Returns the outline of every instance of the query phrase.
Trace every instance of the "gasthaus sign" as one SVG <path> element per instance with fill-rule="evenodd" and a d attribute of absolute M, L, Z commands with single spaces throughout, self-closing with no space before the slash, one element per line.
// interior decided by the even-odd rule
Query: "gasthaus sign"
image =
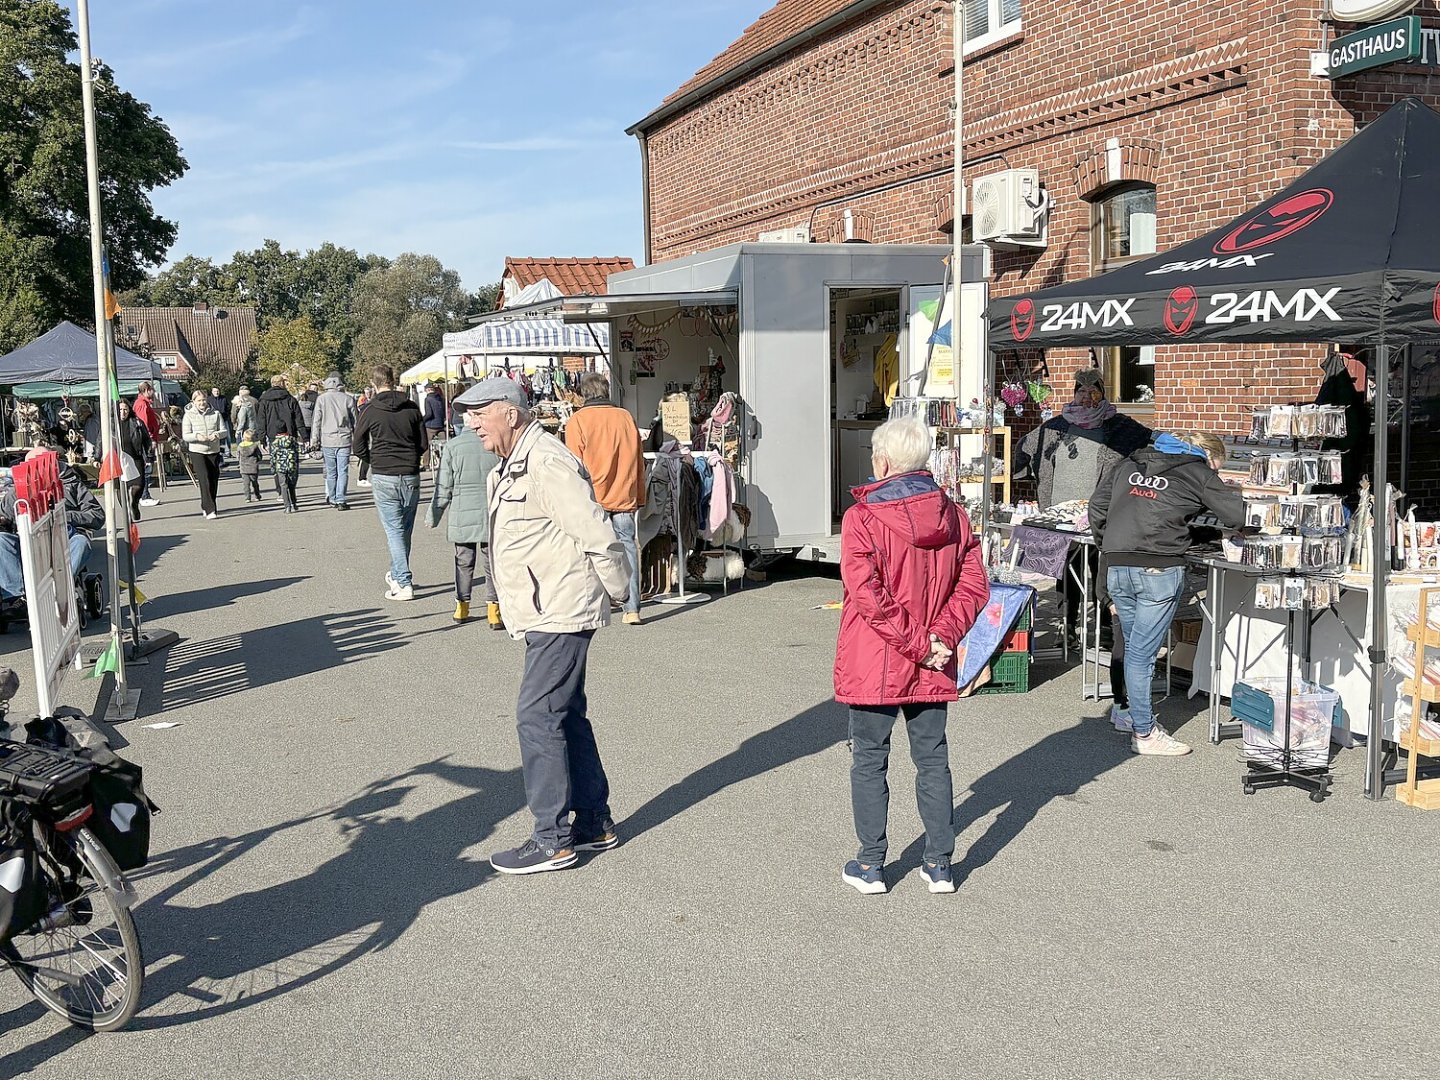
<path fill-rule="evenodd" d="M 1336 39 L 1330 46 L 1328 52 L 1328 77 L 1333 80 L 1386 64 L 1415 60 L 1421 56 L 1422 38 L 1419 16 L 1408 16 L 1373 25 Z"/>

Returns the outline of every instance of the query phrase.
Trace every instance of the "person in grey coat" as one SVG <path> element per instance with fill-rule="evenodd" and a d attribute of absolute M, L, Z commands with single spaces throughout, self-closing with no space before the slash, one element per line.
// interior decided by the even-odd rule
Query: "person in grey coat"
<path fill-rule="evenodd" d="M 427 523 L 431 529 L 438 527 L 441 516 L 449 509 L 448 539 L 454 544 L 455 576 L 457 603 L 453 618 L 457 622 L 468 621 L 478 549 L 486 552 L 485 579 L 487 618 L 492 629 L 503 629 L 489 555 L 488 476 L 500 463 L 498 456 L 486 450 L 479 436 L 467 428 L 444 444 Z"/>
<path fill-rule="evenodd" d="M 348 510 L 348 471 L 353 435 L 358 417 L 355 399 L 344 388 L 339 372 L 331 372 L 323 382 L 324 392 L 319 395 L 313 407 L 309 449 L 319 448 L 324 457 L 326 496 L 327 503 L 342 511 Z"/>

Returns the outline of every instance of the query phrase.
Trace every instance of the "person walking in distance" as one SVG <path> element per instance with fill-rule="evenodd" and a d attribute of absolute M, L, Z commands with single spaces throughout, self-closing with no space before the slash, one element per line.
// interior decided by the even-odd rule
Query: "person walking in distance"
<path fill-rule="evenodd" d="M 257 417 L 257 400 L 251 393 L 248 387 L 242 385 L 231 403 L 229 416 L 232 433 L 237 441 L 247 431 L 258 430 Z"/>
<path fill-rule="evenodd" d="M 242 437 L 237 447 L 237 454 L 242 482 L 245 488 L 246 503 L 264 501 L 259 486 L 259 481 L 262 453 L 256 433 L 253 429 L 244 429 Z"/>
<path fill-rule="evenodd" d="M 298 479 L 300 459 L 299 443 L 295 435 L 283 428 L 270 440 L 270 458 L 277 491 L 286 514 L 298 512 L 296 490 Z"/>
<path fill-rule="evenodd" d="M 456 597 L 455 622 L 466 622 L 469 618 L 474 576 L 479 553 L 484 551 L 484 562 L 487 618 L 492 629 L 503 629 L 490 556 L 487 487 L 489 475 L 499 463 L 499 458 L 485 448 L 478 435 L 467 428 L 444 443 L 427 523 L 430 528 L 438 527 L 441 516 L 449 509 L 448 539 L 454 546 Z"/>
<path fill-rule="evenodd" d="M 134 404 L 134 415 L 144 424 L 150 437 L 150 442 L 155 451 L 156 463 L 160 464 L 161 428 L 160 417 L 155 405 L 156 390 L 151 382 L 140 382 Z M 147 461 L 137 462 L 143 472 L 141 506 L 157 506 L 159 502 L 152 497 L 150 486 L 151 470 Z"/>
<path fill-rule="evenodd" d="M 151 441 L 148 431 L 143 423 L 132 413 L 130 405 L 123 398 L 118 401 L 119 426 L 117 432 L 117 440 L 121 453 L 129 456 L 137 471 L 135 477 L 127 482 L 127 491 L 130 501 L 131 520 L 139 521 L 141 517 L 140 509 L 143 487 L 143 477 L 144 463 L 148 455 Z"/>
<path fill-rule="evenodd" d="M 509 634 L 525 643 L 525 662 L 517 708 L 517 725 L 527 802 L 535 821 L 531 837 L 517 847 L 491 855 L 491 866 L 505 874 L 528 874 L 571 866 L 581 850 L 605 851 L 618 843 L 610 810 L 608 782 L 587 711 L 585 684 L 587 652 L 595 630 L 608 624 L 611 602 L 628 599 L 630 570 L 624 548 L 596 500 L 582 465 L 533 419 L 523 390 L 515 381 L 501 377 L 482 380 L 456 400 L 466 408 L 465 422 L 489 451 L 502 459 L 488 480 L 491 553 L 495 585 Z"/>
<path fill-rule="evenodd" d="M 221 458 L 222 462 L 230 455 L 231 441 L 231 432 L 228 421 L 228 416 L 225 399 L 217 387 L 212 386 L 207 399 L 210 409 L 220 417 L 222 429 L 222 451 Z"/>
<path fill-rule="evenodd" d="M 315 443 L 314 432 L 314 409 L 320 395 L 320 384 L 311 381 L 297 399 L 301 410 L 303 425 L 303 430 L 295 434 L 297 439 L 304 445 L 311 445 Z"/>
<path fill-rule="evenodd" d="M 393 367 L 379 364 L 371 373 L 377 392 L 360 416 L 353 435 L 354 454 L 370 464 L 372 492 L 377 513 L 386 537 L 390 558 L 390 570 L 386 573 L 387 599 L 398 601 L 413 600 L 413 581 L 409 560 L 420 487 L 420 462 L 425 446 L 420 408 L 396 387 Z"/>
<path fill-rule="evenodd" d="M 209 400 L 203 391 L 197 390 L 192 396 L 192 404 L 185 410 L 182 427 L 182 434 L 198 487 L 202 511 L 206 519 L 215 519 L 217 515 L 216 501 L 220 469 L 221 444 L 223 436 L 223 419 L 209 406 Z"/>
<path fill-rule="evenodd" d="M 367 459 L 357 457 L 358 463 L 357 487 L 368 488 L 372 486 L 368 478 L 369 470 L 369 463 Z M 363 414 L 373 398 L 375 392 L 373 387 L 367 387 L 360 395 L 357 401 L 357 418 Z"/>
<path fill-rule="evenodd" d="M 358 420 L 358 414 L 354 399 L 344 388 L 339 372 L 331 372 L 323 382 L 324 392 L 319 395 L 313 407 L 310 449 L 319 448 L 324 458 L 326 502 L 341 511 L 348 511 L 348 471 L 354 431 Z"/>
<path fill-rule="evenodd" d="M 445 435 L 447 410 L 440 383 L 430 382 L 428 386 L 424 402 L 423 417 L 424 435 L 426 443 L 426 452 L 431 468 L 437 467 L 437 455 L 431 452 L 434 444 L 443 440 Z"/>
<path fill-rule="evenodd" d="M 292 435 L 302 428 L 303 419 L 298 402 L 288 390 L 286 376 L 276 375 L 271 378 L 271 387 L 261 395 L 256 408 L 257 423 L 256 430 L 262 441 L 268 445 L 282 430 Z"/>
<path fill-rule="evenodd" d="M 645 503 L 646 471 L 640 432 L 629 412 L 611 402 L 610 380 L 603 374 L 590 373 L 580 378 L 579 389 L 584 403 L 567 422 L 565 433 L 565 444 L 584 466 L 590 477 L 596 498 L 625 548 L 631 569 L 630 594 L 625 604 L 622 623 L 640 625 L 640 559 L 637 542 L 637 512 Z"/>
<path fill-rule="evenodd" d="M 860 852 L 842 868 L 842 880 L 865 894 L 886 892 L 883 865 L 887 852 L 888 764 L 891 735 L 896 719 L 903 716 L 916 773 L 916 797 L 926 836 L 921 874 L 932 894 L 954 892 L 950 863 L 954 848 L 953 793 L 946 728 L 948 703 L 958 700 L 955 650 L 989 600 L 989 581 L 968 520 L 937 485 L 927 468 L 933 441 L 928 426 L 913 416 L 882 424 L 872 436 L 873 482 L 852 490 L 855 500 L 842 519 L 841 573 L 844 597 L 834 669 L 835 700 L 849 707 L 852 808 Z"/>

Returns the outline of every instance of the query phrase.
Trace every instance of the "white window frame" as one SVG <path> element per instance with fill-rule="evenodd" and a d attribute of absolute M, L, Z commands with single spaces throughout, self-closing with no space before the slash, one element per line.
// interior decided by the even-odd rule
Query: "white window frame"
<path fill-rule="evenodd" d="M 178 359 L 172 356 L 164 356 L 162 355 L 155 358 L 162 370 L 175 370 L 179 367 Z"/>
<path fill-rule="evenodd" d="M 963 51 L 966 55 L 1021 32 L 1023 28 L 1023 18 L 1018 18 L 1008 23 L 1001 22 L 1004 0 L 986 0 L 989 16 L 990 29 L 984 34 L 968 40 L 964 44 Z M 1023 0 L 1021 6 L 1023 11 Z"/>

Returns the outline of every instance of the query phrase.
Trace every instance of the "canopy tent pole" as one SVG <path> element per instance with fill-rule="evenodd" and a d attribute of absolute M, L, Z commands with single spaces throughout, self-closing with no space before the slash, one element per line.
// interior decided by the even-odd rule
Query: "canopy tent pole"
<path fill-rule="evenodd" d="M 1411 356 L 1413 346 L 1408 343 L 1401 348 L 1401 379 L 1400 448 L 1400 459 L 1398 485 L 1400 492 L 1409 494 L 1409 467 L 1411 436 L 1410 413 Z"/>
<path fill-rule="evenodd" d="M 1388 392 L 1390 347 L 1382 342 L 1377 348 L 1375 379 L 1374 465 L 1372 469 L 1373 523 L 1371 603 L 1371 646 L 1369 650 L 1371 700 L 1365 788 L 1366 797 L 1372 800 L 1383 799 L 1384 789 L 1383 773 L 1384 691 L 1382 680 L 1387 666 L 1388 616 L 1385 586 L 1389 564 L 1388 510 Z"/>
<path fill-rule="evenodd" d="M 94 92 L 94 64 L 91 56 L 88 0 L 78 0 L 77 9 L 81 63 L 81 81 L 95 314 L 98 380 L 103 462 L 118 454 L 116 438 L 116 404 L 110 392 L 112 363 L 108 342 L 107 289 L 104 273 L 103 227 Z M 116 493 L 121 478 L 117 474 L 104 485 L 107 561 L 110 583 L 111 640 L 115 644 L 115 689 L 108 715 L 120 720 L 135 718 L 139 691 L 132 693 L 128 686 L 125 660 L 123 614 L 120 601 Z"/>

